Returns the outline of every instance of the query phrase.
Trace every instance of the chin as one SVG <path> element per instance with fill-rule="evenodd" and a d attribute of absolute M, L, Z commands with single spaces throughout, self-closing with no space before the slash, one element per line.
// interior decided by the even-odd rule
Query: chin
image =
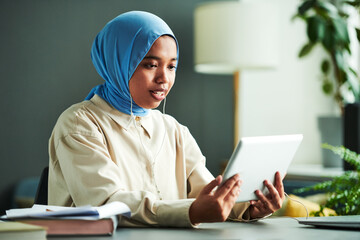
<path fill-rule="evenodd" d="M 161 103 L 158 103 L 149 105 L 145 106 L 142 106 L 142 108 L 149 109 L 153 109 L 157 108 L 160 104 Z"/>

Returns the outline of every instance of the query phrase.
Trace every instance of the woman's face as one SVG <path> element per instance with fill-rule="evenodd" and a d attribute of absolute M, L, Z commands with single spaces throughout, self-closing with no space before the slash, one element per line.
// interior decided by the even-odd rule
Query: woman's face
<path fill-rule="evenodd" d="M 138 66 L 129 82 L 129 87 L 130 93 L 135 103 L 139 106 L 146 109 L 152 109 L 158 107 L 163 99 L 167 96 L 173 85 L 175 80 L 175 72 L 177 61 L 177 46 L 175 40 L 169 36 L 162 36 L 156 40 L 147 54 Z"/>

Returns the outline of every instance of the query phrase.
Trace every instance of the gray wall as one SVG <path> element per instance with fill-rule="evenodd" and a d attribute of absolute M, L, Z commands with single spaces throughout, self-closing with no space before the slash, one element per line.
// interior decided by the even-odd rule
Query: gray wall
<path fill-rule="evenodd" d="M 193 71 L 193 10 L 202 0 L 134 0 L 130 1 L 108 0 L 1 0 L 0 5 L 0 98 L 0 122 L 1 130 L 0 147 L 1 175 L 0 188 L 0 215 L 10 206 L 12 190 L 18 181 L 24 178 L 39 175 L 42 168 L 48 164 L 47 143 L 53 127 L 59 114 L 71 104 L 82 101 L 92 87 L 102 82 L 93 67 L 90 58 L 90 47 L 95 36 L 107 22 L 119 14 L 131 10 L 143 10 L 151 12 L 163 18 L 173 30 L 180 43 L 180 61 L 175 85 L 167 101 L 167 111 L 190 129 L 207 159 L 207 166 L 213 174 L 218 174 L 220 162 L 231 155 L 233 143 L 232 114 L 232 83 L 231 76 L 215 76 L 198 74 Z"/>

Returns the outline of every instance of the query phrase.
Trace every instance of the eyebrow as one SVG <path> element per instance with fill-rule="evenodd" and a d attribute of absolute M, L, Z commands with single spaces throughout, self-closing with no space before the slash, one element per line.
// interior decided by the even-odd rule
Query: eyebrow
<path fill-rule="evenodd" d="M 161 60 L 161 58 L 156 56 L 150 55 L 146 56 L 145 55 L 144 59 L 150 59 Z M 178 59 L 176 58 L 172 58 L 171 61 L 175 61 Z"/>

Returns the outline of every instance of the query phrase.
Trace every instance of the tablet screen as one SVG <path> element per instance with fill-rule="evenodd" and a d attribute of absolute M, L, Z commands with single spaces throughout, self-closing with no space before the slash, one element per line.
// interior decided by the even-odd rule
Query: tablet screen
<path fill-rule="evenodd" d="M 275 136 L 253 137 L 246 137 L 241 139 L 231 157 L 224 172 L 223 177 L 224 181 L 238 172 L 242 181 L 241 192 L 236 202 L 243 202 L 258 199 L 254 192 L 258 189 L 262 191 L 264 194 L 268 193 L 267 189 L 262 182 L 266 179 L 274 183 L 275 174 L 278 170 L 283 178 L 303 138 L 302 134 L 297 134 L 295 135 L 283 135 Z"/>

